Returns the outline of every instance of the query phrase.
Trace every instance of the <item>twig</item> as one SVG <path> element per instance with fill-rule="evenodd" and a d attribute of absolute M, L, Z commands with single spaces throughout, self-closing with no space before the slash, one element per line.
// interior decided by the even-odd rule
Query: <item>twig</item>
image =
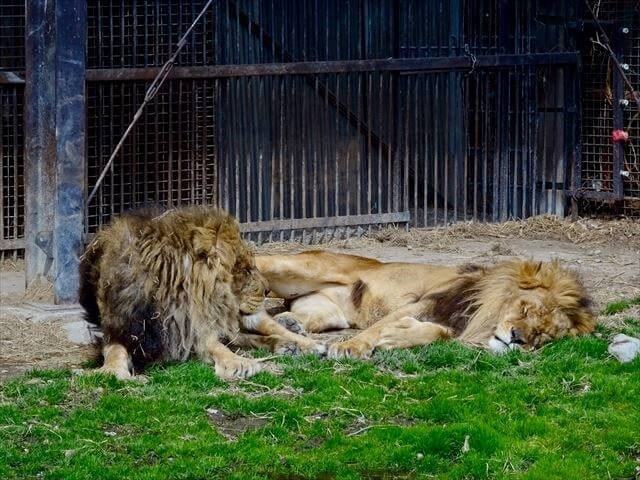
<path fill-rule="evenodd" d="M 384 425 L 378 424 L 380 425 L 374 425 L 366 426 L 356 431 L 350 433 L 346 436 L 354 436 L 359 434 L 372 428 L 377 427 L 388 427 L 391 425 Z"/>
<path fill-rule="evenodd" d="M 169 75 L 180 52 L 187 42 L 188 37 L 196 25 L 213 2 L 213 0 L 208 0 L 198 15 L 186 31 L 177 44 L 175 51 L 162 67 L 147 90 L 143 101 L 109 158 L 87 200 L 87 206 L 92 200 L 113 163 L 117 154 L 121 148 L 129 134 L 141 116 L 145 106 L 153 99 L 158 92 Z"/>
<path fill-rule="evenodd" d="M 602 36 L 602 41 L 598 40 L 593 42 L 601 46 L 606 50 L 616 66 L 621 76 L 628 87 L 631 91 L 631 94 L 636 104 L 639 111 L 640 111 L 640 94 L 635 90 L 633 85 L 625 73 L 620 62 L 610 46 L 610 40 L 605 30 L 602 26 L 596 14 L 590 5 L 588 0 L 584 0 L 585 4 Z"/>

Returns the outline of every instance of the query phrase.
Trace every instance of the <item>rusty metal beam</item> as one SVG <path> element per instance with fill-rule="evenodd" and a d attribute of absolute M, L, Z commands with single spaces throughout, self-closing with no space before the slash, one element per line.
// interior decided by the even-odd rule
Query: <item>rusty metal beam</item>
<path fill-rule="evenodd" d="M 471 69 L 471 60 L 466 56 L 455 56 L 453 57 L 434 57 L 416 58 L 306 62 L 235 65 L 223 65 L 188 67 L 175 67 L 169 76 L 170 79 L 195 79 L 239 77 L 269 75 L 310 75 L 315 74 L 384 71 L 400 72 L 406 74 L 434 73 L 455 70 Z M 529 65 L 550 65 L 577 64 L 580 55 L 575 52 L 564 53 L 488 55 L 477 56 L 476 69 L 493 69 Z M 89 82 L 153 80 L 159 71 L 159 67 L 139 68 L 87 69 L 86 78 Z"/>
<path fill-rule="evenodd" d="M 24 76 L 24 72 L 0 71 L 0 85 L 11 84 L 24 84 L 25 82 Z"/>
<path fill-rule="evenodd" d="M 343 227 L 366 226 L 370 225 L 396 223 L 407 223 L 410 219 L 410 213 L 407 211 L 400 212 L 377 214 L 353 215 L 346 216 L 293 219 L 273 220 L 256 222 L 242 223 L 240 225 L 241 232 L 246 233 L 267 232 L 283 230 L 296 230 L 318 228 Z"/>

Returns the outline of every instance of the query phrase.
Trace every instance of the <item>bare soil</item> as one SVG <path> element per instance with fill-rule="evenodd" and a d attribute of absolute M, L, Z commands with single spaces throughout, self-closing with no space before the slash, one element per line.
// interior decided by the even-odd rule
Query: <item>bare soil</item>
<path fill-rule="evenodd" d="M 574 223 L 549 217 L 539 217 L 525 221 L 496 224 L 457 224 L 447 229 L 431 230 L 414 229 L 410 231 L 387 229 L 367 234 L 361 238 L 333 241 L 321 246 L 312 246 L 299 243 L 274 243 L 262 245 L 256 249 L 259 254 L 292 253 L 311 248 L 321 248 L 333 251 L 373 257 L 380 260 L 455 265 L 471 262 L 485 264 L 516 257 L 546 260 L 557 258 L 580 273 L 599 310 L 610 302 L 640 296 L 640 223 L 629 220 L 607 221 L 583 220 Z M 1 305 L 14 305 L 26 301 L 45 301 L 51 298 L 49 287 L 35 286 L 26 291 L 4 294 L 0 290 L 0 379 L 36 367 L 75 367 L 95 354 L 92 348 L 78 346 L 68 341 L 57 325 L 51 322 L 38 323 L 15 319 L 1 310 Z M 601 321 L 612 327 L 630 316 L 639 315 L 638 309 L 632 309 L 625 315 L 602 317 Z M 0 286 L 3 276 L 15 275 L 23 264 L 5 263 L 0 266 Z M 346 331 L 337 334 L 347 336 Z"/>

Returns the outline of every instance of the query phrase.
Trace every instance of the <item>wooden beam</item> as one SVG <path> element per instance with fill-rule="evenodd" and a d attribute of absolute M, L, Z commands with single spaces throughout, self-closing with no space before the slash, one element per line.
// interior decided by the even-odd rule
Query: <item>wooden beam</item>
<path fill-rule="evenodd" d="M 56 135 L 57 185 L 55 212 L 55 223 L 53 239 L 53 255 L 55 259 L 56 271 L 54 286 L 55 301 L 59 304 L 77 303 L 79 282 L 79 259 L 83 250 L 85 199 L 86 192 L 85 181 L 86 158 L 85 149 L 86 114 L 85 95 L 86 0 L 56 0 L 56 57 L 55 61 L 56 81 Z"/>
<path fill-rule="evenodd" d="M 25 134 L 25 242 L 26 283 L 44 279 L 50 281 L 54 280 L 53 260 L 37 242 L 37 238 L 51 238 L 53 233 L 54 216 L 56 168 L 55 81 L 55 31 L 52 27 L 55 21 L 55 2 L 43 2 L 39 0 L 26 0 L 26 30 L 25 47 L 26 73 L 30 80 L 25 86 L 24 116 Z"/>

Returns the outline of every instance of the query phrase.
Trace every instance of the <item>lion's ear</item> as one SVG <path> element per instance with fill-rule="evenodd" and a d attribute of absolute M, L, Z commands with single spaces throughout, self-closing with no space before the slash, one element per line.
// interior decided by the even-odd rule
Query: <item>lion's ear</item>
<path fill-rule="evenodd" d="M 216 253 L 215 244 L 215 237 L 212 231 L 209 229 L 201 227 L 193 227 L 191 234 L 193 249 L 196 258 L 207 259 L 210 257 L 215 257 Z"/>
<path fill-rule="evenodd" d="M 235 223 L 231 218 L 226 218 L 219 227 L 217 232 L 215 249 L 222 263 L 228 268 L 232 268 L 236 261 L 238 246 L 241 242 L 238 228 Z"/>

